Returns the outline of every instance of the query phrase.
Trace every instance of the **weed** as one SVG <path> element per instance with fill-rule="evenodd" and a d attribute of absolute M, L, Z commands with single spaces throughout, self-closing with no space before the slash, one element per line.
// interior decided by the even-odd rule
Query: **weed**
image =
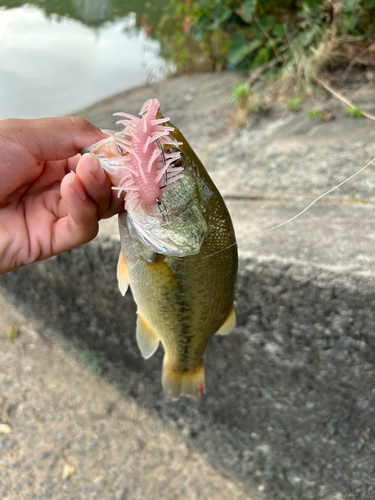
<path fill-rule="evenodd" d="M 249 97 L 250 95 L 250 85 L 246 82 L 244 83 L 238 83 L 236 86 L 232 87 L 232 91 L 231 102 L 236 102 L 245 103 Z"/>
<path fill-rule="evenodd" d="M 313 119 L 321 120 L 322 121 L 326 121 L 325 118 L 326 118 L 326 114 L 323 110 L 318 107 L 316 107 L 314 108 L 308 112 L 309 117 Z"/>
<path fill-rule="evenodd" d="M 12 342 L 16 340 L 19 334 L 19 330 L 17 326 L 13 325 L 10 325 L 8 329 L 7 338 L 8 342 Z"/>
<path fill-rule="evenodd" d="M 255 114 L 260 114 L 262 111 L 262 107 L 260 105 L 254 104 L 250 106 L 250 111 Z"/>
<path fill-rule="evenodd" d="M 346 112 L 349 114 L 350 118 L 355 118 L 364 116 L 362 114 L 362 113 L 361 109 L 357 106 L 354 107 L 348 106 L 347 105 Z"/>
<path fill-rule="evenodd" d="M 290 97 L 286 99 L 286 104 L 289 110 L 293 112 L 294 112 L 298 111 L 299 107 L 303 100 L 302 97 L 298 97 Z"/>
<path fill-rule="evenodd" d="M 297 2 L 290 0 L 260 2 L 255 0 L 229 0 L 225 2 L 218 0 L 170 0 L 160 21 L 158 35 L 161 45 L 162 54 L 176 65 L 178 71 L 183 72 L 218 70 L 226 67 L 255 72 L 263 67 L 268 72 L 267 76 L 273 77 L 279 75 L 294 82 L 288 87 L 289 95 L 299 87 L 309 87 L 313 93 L 317 90 L 317 75 L 329 64 L 351 63 L 355 58 L 356 53 L 364 54 L 366 48 L 371 46 L 371 37 L 375 30 L 375 0 L 338 0 L 333 2 L 321 0 L 301 0 Z M 234 90 L 232 100 L 236 102 L 246 101 L 248 90 L 243 83 Z M 287 105 L 291 111 L 297 110 L 300 102 L 291 100 Z M 368 52 L 367 65 L 372 65 L 372 55 Z M 359 116 L 357 112 L 352 116 Z"/>
<path fill-rule="evenodd" d="M 98 357 L 95 351 L 83 351 L 77 353 L 77 357 L 84 363 L 85 367 L 85 371 L 89 372 L 92 376 L 93 375 L 97 374 L 100 370 L 100 366 L 99 362 Z"/>

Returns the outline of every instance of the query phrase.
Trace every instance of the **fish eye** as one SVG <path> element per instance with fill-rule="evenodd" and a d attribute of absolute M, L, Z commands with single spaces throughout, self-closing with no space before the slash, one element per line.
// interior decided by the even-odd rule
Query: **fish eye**
<path fill-rule="evenodd" d="M 183 164 L 183 158 L 181 157 L 179 158 L 173 162 L 172 163 L 172 168 L 181 167 Z"/>
<path fill-rule="evenodd" d="M 179 151 L 181 155 L 180 157 L 170 164 L 172 167 L 173 168 L 182 167 L 184 162 L 183 159 L 183 153 L 176 148 L 169 148 L 167 151 L 168 154 L 171 154 L 175 152 Z"/>

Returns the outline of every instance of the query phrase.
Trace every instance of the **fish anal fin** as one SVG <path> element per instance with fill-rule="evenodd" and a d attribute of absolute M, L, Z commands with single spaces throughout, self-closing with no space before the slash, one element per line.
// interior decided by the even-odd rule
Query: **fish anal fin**
<path fill-rule="evenodd" d="M 182 395 L 188 396 L 196 400 L 199 400 L 202 393 L 205 393 L 205 373 L 203 359 L 200 363 L 193 371 L 179 371 L 172 368 L 165 355 L 163 366 L 162 384 L 164 390 L 172 400 L 177 400 Z"/>
<path fill-rule="evenodd" d="M 138 310 L 137 328 L 136 333 L 137 342 L 143 357 L 147 359 L 153 355 L 157 349 L 159 345 L 160 340 L 158 336 L 146 320 Z"/>
<path fill-rule="evenodd" d="M 220 328 L 216 333 L 218 335 L 226 335 L 230 333 L 233 329 L 235 325 L 236 319 L 234 307 L 233 305 L 232 308 L 227 318 L 223 324 Z"/>
<path fill-rule="evenodd" d="M 121 249 L 120 251 L 117 268 L 117 276 L 119 289 L 122 295 L 124 296 L 128 288 L 129 282 L 129 276 L 127 263 L 124 255 Z"/>

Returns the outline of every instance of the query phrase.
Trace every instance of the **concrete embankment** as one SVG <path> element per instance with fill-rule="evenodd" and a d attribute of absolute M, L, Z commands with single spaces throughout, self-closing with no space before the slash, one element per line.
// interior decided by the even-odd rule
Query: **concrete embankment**
<path fill-rule="evenodd" d="M 163 478 L 175 467 L 179 470 L 169 494 L 163 482 L 154 498 L 229 498 L 222 488 L 230 488 L 232 498 L 309 499 L 322 498 L 332 500 L 375 498 L 373 475 L 375 471 L 375 313 L 373 228 L 375 192 L 375 167 L 371 166 L 289 224 L 269 232 L 258 233 L 293 217 L 314 199 L 365 165 L 373 156 L 374 123 L 360 119 L 349 119 L 334 101 L 326 103 L 337 117 L 331 122 L 316 122 L 308 118 L 305 109 L 296 114 L 276 108 L 251 128 L 238 129 L 233 126 L 234 105 L 229 102 L 230 89 L 240 76 L 231 73 L 187 76 L 126 91 L 78 113 L 103 128 L 113 128 L 112 112 L 123 110 L 136 115 L 145 100 L 154 96 L 160 100 L 163 114 L 178 126 L 200 157 L 225 198 L 233 218 L 239 243 L 240 267 L 236 295 L 237 328 L 229 337 L 211 339 L 206 353 L 207 395 L 198 404 L 185 399 L 171 404 L 162 395 L 160 381 L 162 350 L 147 362 L 142 359 L 135 341 L 135 306 L 129 293 L 123 299 L 116 288 L 116 267 L 119 245 L 116 220 L 103 221 L 98 238 L 87 245 L 1 277 L 0 288 L 6 299 L 24 313 L 28 321 L 35 321 L 33 328 L 45 332 L 57 350 L 60 343 L 67 349 L 96 352 L 104 379 L 116 388 L 119 405 L 129 402 L 134 420 L 142 414 L 145 447 L 137 449 L 134 467 L 122 478 L 111 469 L 116 486 L 114 491 L 98 484 L 87 497 L 79 487 L 94 471 L 73 475 L 69 486 L 78 498 L 141 498 L 145 493 L 135 470 L 157 453 L 157 434 L 152 432 L 153 420 L 173 433 L 168 449 L 184 449 L 178 466 L 164 458 Z M 356 94 L 356 102 L 371 111 L 372 89 Z M 199 467 L 207 467 L 208 483 L 203 490 L 192 486 L 199 476 Z M 20 417 L 16 411 L 7 418 L 15 428 Z M 52 498 L 74 498 L 63 491 Z M 86 441 L 80 448 L 89 454 Z M 96 386 L 93 397 L 101 399 Z M 103 427 L 103 442 L 109 430 Z M 79 433 L 72 440 L 74 450 Z M 79 403 L 71 415 L 79 413 Z M 28 439 L 20 433 L 17 440 Z"/>

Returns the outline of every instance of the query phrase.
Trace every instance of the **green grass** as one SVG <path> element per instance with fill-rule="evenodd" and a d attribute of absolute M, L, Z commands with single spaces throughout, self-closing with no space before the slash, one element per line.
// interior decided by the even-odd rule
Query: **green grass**
<path fill-rule="evenodd" d="M 286 104 L 288 108 L 291 112 L 297 112 L 303 100 L 302 97 L 297 97 L 290 97 L 286 99 Z"/>
<path fill-rule="evenodd" d="M 251 93 L 250 90 L 250 84 L 246 83 L 239 83 L 231 89 L 232 91 L 231 102 L 246 102 Z"/>
<path fill-rule="evenodd" d="M 316 107 L 314 108 L 308 112 L 309 117 L 313 119 L 317 119 L 323 121 L 324 121 L 326 115 L 324 111 L 318 107 Z"/>
<path fill-rule="evenodd" d="M 100 371 L 100 366 L 99 362 L 98 357 L 95 351 L 83 351 L 77 353 L 77 357 L 82 361 L 85 366 L 85 371 L 89 372 L 92 376 L 96 374 Z"/>
<path fill-rule="evenodd" d="M 346 108 L 346 112 L 349 114 L 350 118 L 352 118 L 363 117 L 362 112 L 360 108 L 356 106 L 354 107 L 349 106 Z"/>

